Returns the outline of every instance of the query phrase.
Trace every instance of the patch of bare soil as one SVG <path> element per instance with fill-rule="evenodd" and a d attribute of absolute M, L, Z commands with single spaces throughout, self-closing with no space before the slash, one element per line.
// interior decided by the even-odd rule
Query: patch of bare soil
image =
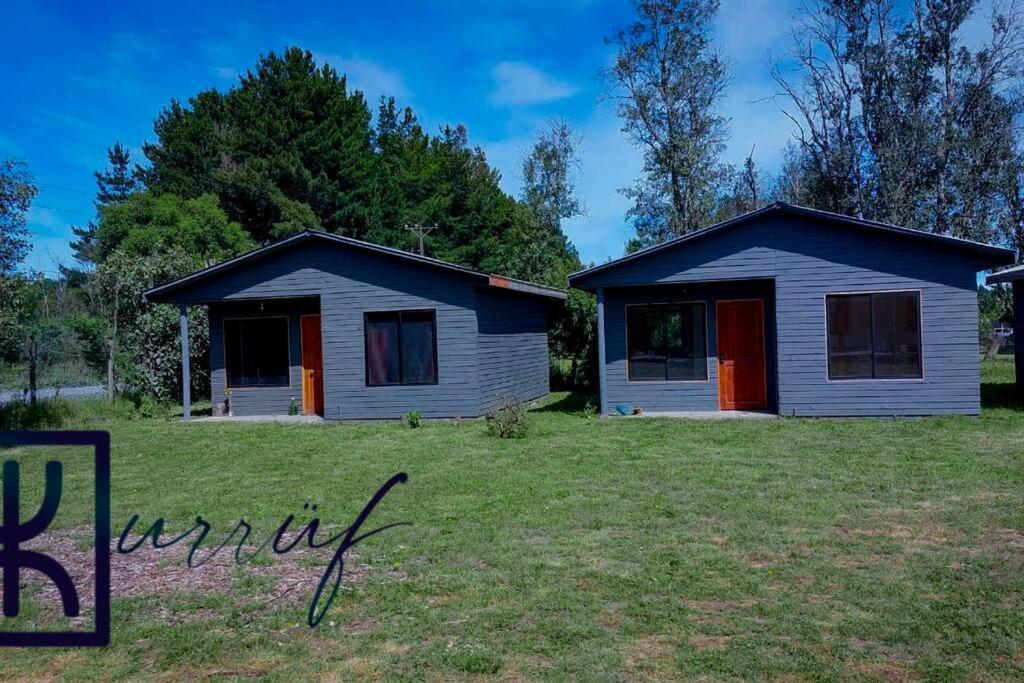
<path fill-rule="evenodd" d="M 863 539 L 885 538 L 902 543 L 908 553 L 913 553 L 937 546 L 950 546 L 961 541 L 964 535 L 959 531 L 925 518 L 910 524 L 887 522 L 877 528 L 868 528 L 850 529 L 840 525 L 835 528 L 837 535 L 847 542 Z"/>
<path fill-rule="evenodd" d="M 277 555 L 269 550 L 261 551 L 254 562 L 235 563 L 233 547 L 226 547 L 212 558 L 193 568 L 184 562 L 190 547 L 183 544 L 157 549 L 148 542 L 129 554 L 120 554 L 112 542 L 110 556 L 111 598 L 122 598 L 195 593 L 204 594 L 215 593 L 231 595 L 237 604 L 270 604 L 295 603 L 310 600 L 334 554 L 336 545 L 314 549 L 302 544 L 285 554 Z M 90 611 L 94 603 L 95 562 L 90 529 L 75 528 L 46 532 L 26 543 L 25 548 L 43 552 L 58 561 L 68 572 L 77 590 L 83 612 Z M 353 550 L 345 553 L 343 586 L 363 581 L 372 575 L 382 578 L 404 579 L 399 571 L 367 566 L 359 562 Z M 39 586 L 38 597 L 32 599 L 59 611 L 60 595 L 52 581 L 35 571 L 24 571 L 21 575 L 22 587 Z M 212 610 L 192 610 L 185 617 L 159 607 L 156 617 L 162 621 L 199 621 L 213 617 Z M 207 550 L 196 553 L 197 564 L 209 556 Z M 253 551 L 251 547 L 243 558 Z"/>
<path fill-rule="evenodd" d="M 907 670 L 897 663 L 891 662 L 853 662 L 848 665 L 849 669 L 857 675 L 871 679 L 895 682 L 909 681 L 913 678 Z"/>
<path fill-rule="evenodd" d="M 689 643 L 694 649 L 699 651 L 712 650 L 724 650 L 733 636 L 695 634 L 689 638 Z"/>
<path fill-rule="evenodd" d="M 673 644 L 666 636 L 654 635 L 637 640 L 634 644 L 631 652 L 626 656 L 626 664 L 633 670 L 643 670 L 645 678 L 653 678 L 659 680 L 668 680 L 672 677 L 667 673 L 674 670 L 674 660 L 675 648 Z"/>

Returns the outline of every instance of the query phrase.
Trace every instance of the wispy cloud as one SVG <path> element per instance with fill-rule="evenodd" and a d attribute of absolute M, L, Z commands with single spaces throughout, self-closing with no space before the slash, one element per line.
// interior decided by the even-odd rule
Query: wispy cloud
<path fill-rule="evenodd" d="M 407 103 L 412 97 L 413 93 L 406 84 L 400 72 L 374 61 L 356 56 L 346 57 L 335 55 L 315 54 L 316 59 L 321 62 L 326 62 L 347 76 L 349 86 L 362 91 L 371 109 L 381 96 L 393 96 L 400 102 Z"/>
<path fill-rule="evenodd" d="M 497 64 L 491 72 L 496 87 L 489 97 L 490 101 L 497 106 L 531 105 L 552 102 L 570 97 L 578 93 L 578 88 L 572 84 L 555 78 L 526 62 L 504 61 Z"/>

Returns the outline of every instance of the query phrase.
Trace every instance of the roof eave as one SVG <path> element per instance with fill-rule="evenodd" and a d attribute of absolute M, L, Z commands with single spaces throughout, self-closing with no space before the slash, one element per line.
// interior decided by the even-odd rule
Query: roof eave
<path fill-rule="evenodd" d="M 488 287 L 549 298 L 560 301 L 566 300 L 568 294 L 564 290 L 515 279 L 492 275 L 488 279 Z"/>
<path fill-rule="evenodd" d="M 1024 265 L 1021 265 L 990 274 L 986 277 L 986 284 L 990 285 L 995 284 L 1014 282 L 1024 280 Z"/>

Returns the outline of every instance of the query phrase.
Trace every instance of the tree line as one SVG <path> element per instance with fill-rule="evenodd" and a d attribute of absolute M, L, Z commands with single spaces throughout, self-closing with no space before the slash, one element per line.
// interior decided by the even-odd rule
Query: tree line
<path fill-rule="evenodd" d="M 979 44 L 969 43 L 966 29 L 981 9 L 978 0 L 814 0 L 801 6 L 790 29 L 790 53 L 768 63 L 782 109 L 794 125 L 795 137 L 784 150 L 785 164 L 775 179 L 758 170 L 752 154 L 738 171 L 721 159 L 728 137 L 728 121 L 719 110 L 731 81 L 728 59 L 710 40 L 711 23 L 719 7 L 718 0 L 641 0 L 636 3 L 638 20 L 609 38 L 618 55 L 605 75 L 625 132 L 644 154 L 643 174 L 636 184 L 622 192 L 634 202 L 628 213 L 637 235 L 628 248 L 641 248 L 778 199 L 806 206 L 1024 250 L 1024 158 L 1018 128 L 1024 105 L 1021 92 L 1024 51 L 1024 17 L 1015 3 L 996 3 L 987 19 L 990 36 Z"/>
<path fill-rule="evenodd" d="M 173 307 L 146 304 L 140 296 L 147 288 L 306 229 L 323 230 L 402 249 L 412 249 L 415 237 L 407 225 L 437 226 L 425 238 L 427 254 L 455 263 L 547 284 L 560 284 L 583 264 L 561 229 L 561 221 L 581 212 L 574 191 L 578 139 L 565 122 L 552 121 L 521 160 L 522 193 L 513 198 L 499 188 L 499 175 L 462 125 L 444 126 L 435 134 L 426 133 L 411 108 L 399 108 L 392 97 L 381 98 L 374 117 L 361 92 L 349 88 L 345 76 L 298 47 L 260 57 L 256 66 L 228 91 L 205 90 L 183 104 L 173 100 L 154 121 L 156 141 L 143 145 L 144 161 L 136 164 L 120 142 L 109 148 L 106 168 L 96 172 L 96 220 L 73 228 L 76 266 L 61 265 L 59 277 L 38 279 L 15 271 L 28 249 L 25 215 L 37 189 L 24 164 L 9 162 L 3 171 L 4 240 L 3 287 L 18 287 L 22 297 L 4 306 L 11 322 L 3 328 L 4 359 L 26 361 L 29 393 L 34 399 L 35 366 L 73 355 L 106 381 L 111 398 L 117 389 L 167 402 L 181 395 L 177 318 Z M 571 382 L 582 377 L 592 305 L 587 296 L 574 295 L 552 338 L 559 355 L 573 358 Z M 189 317 L 195 394 L 208 394 L 208 329 L 203 309 Z M 73 311 L 49 317 L 41 304 L 51 288 L 71 286 Z M 31 339 L 51 339 L 52 352 L 40 354 Z M 60 335 L 42 333 L 46 325 L 63 328 Z"/>
<path fill-rule="evenodd" d="M 584 212 L 578 198 L 580 137 L 565 121 L 551 121 L 522 157 L 518 197 L 501 191 L 498 173 L 461 124 L 426 131 L 412 110 L 385 96 L 372 107 L 337 71 L 296 46 L 262 56 L 234 87 L 201 91 L 184 103 L 172 100 L 155 118 L 154 137 L 136 161 L 120 142 L 109 148 L 106 167 L 97 172 L 96 220 L 73 229 L 76 265 L 61 264 L 58 277 L 37 278 L 18 270 L 29 246 L 25 215 L 37 191 L 26 165 L 8 159 L 0 165 L 0 350 L 5 360 L 26 361 L 31 387 L 38 364 L 72 356 L 106 379 L 111 396 L 118 386 L 136 394 L 170 401 L 181 394 L 175 310 L 142 302 L 140 293 L 161 282 L 306 229 L 323 230 L 402 249 L 414 249 L 417 239 L 407 226 L 431 226 L 423 248 L 434 258 L 560 287 L 583 263 L 562 229 L 563 222 Z M 720 4 L 715 0 L 635 0 L 636 19 L 605 39 L 617 56 L 602 75 L 625 134 L 644 156 L 641 175 L 621 193 L 631 201 L 625 218 L 636 234 L 623 248 L 630 252 L 778 200 L 1024 249 L 1024 153 L 1016 128 L 1021 112 L 1022 18 L 1013 5 L 997 7 L 990 18 L 991 37 L 981 44 L 967 44 L 964 27 L 979 10 L 977 0 L 810 0 L 794 19 L 791 53 L 765 65 L 778 87 L 777 99 L 796 129 L 777 174 L 764 172 L 751 153 L 738 169 L 723 160 L 731 125 L 720 109 L 731 83 L 729 58 L 714 44 L 711 28 Z M 565 381 L 585 383 L 593 364 L 594 301 L 589 295 L 574 291 L 552 335 L 553 354 L 568 360 Z M 196 395 L 208 393 L 207 326 L 204 311 L 195 311 L 190 331 Z"/>

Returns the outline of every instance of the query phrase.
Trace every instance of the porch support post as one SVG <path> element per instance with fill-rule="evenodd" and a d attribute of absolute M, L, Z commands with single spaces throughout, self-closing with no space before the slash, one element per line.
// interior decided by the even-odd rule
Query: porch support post
<path fill-rule="evenodd" d="M 180 322 L 180 334 L 182 361 L 183 414 L 183 420 L 190 420 L 191 414 L 190 381 L 190 361 L 188 317 L 188 310 L 185 304 L 179 304 Z"/>
<path fill-rule="evenodd" d="M 605 302 L 604 291 L 603 287 L 596 288 L 597 313 L 598 360 L 597 358 L 599 386 L 599 415 L 603 416 L 607 415 L 605 367 L 606 359 L 605 322 L 604 306 Z"/>
<path fill-rule="evenodd" d="M 1020 279 L 1013 282 L 1012 286 L 1013 298 L 1013 304 L 1015 360 L 1015 375 L 1017 396 L 1024 398 L 1024 279 Z"/>

